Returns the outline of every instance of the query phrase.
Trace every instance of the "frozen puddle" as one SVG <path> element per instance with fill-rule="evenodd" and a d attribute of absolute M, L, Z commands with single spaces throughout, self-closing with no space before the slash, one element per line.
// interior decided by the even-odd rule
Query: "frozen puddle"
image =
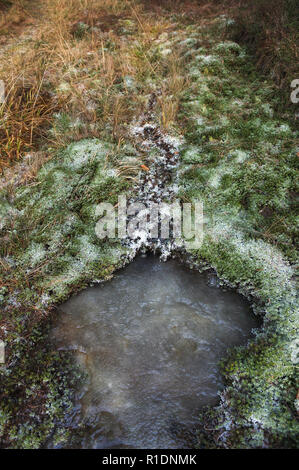
<path fill-rule="evenodd" d="M 80 439 L 79 447 L 86 448 L 180 448 L 193 446 L 194 429 L 199 428 L 198 413 L 203 406 L 216 404 L 218 399 L 217 393 L 223 386 L 217 365 L 229 346 L 244 344 L 250 335 L 251 329 L 258 326 L 247 302 L 239 295 L 213 287 L 209 287 L 206 276 L 189 270 L 174 260 L 163 263 L 153 256 L 139 258 L 117 274 L 112 281 L 83 291 L 60 306 L 58 318 L 53 331 L 54 341 L 59 349 L 72 350 L 89 375 L 88 383 L 78 393 L 71 420 L 73 427 L 81 420 L 87 425 L 84 437 Z"/>

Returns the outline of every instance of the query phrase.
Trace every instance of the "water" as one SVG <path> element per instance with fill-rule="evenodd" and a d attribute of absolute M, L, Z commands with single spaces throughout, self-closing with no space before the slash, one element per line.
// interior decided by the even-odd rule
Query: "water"
<path fill-rule="evenodd" d="M 117 274 L 113 280 L 99 286 L 86 289 L 63 304 L 59 309 L 58 319 L 52 332 L 58 349 L 73 350 L 77 360 L 88 373 L 88 383 L 78 391 L 77 398 L 70 421 L 74 427 L 81 420 L 87 425 L 85 434 L 78 445 L 83 448 L 184 448 L 193 446 L 194 429 L 199 428 L 198 412 L 205 404 L 215 405 L 219 399 L 217 392 L 223 388 L 217 364 L 230 346 L 244 344 L 257 323 L 250 310 L 248 303 L 239 295 L 219 289 L 203 275 L 189 270 L 174 260 L 163 263 L 151 256 L 146 258 L 139 258 Z"/>

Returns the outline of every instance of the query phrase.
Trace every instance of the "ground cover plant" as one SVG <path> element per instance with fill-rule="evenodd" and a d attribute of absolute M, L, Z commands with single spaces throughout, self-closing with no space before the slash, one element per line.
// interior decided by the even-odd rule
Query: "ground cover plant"
<path fill-rule="evenodd" d="M 298 304 L 296 298 L 296 280 L 298 224 L 298 167 L 299 144 L 295 109 L 286 98 L 289 77 L 296 72 L 293 57 L 298 52 L 295 33 L 281 2 L 281 42 L 272 76 L 265 56 L 276 47 L 267 41 L 268 16 L 262 16 L 265 28 L 257 39 L 259 46 L 259 65 L 253 53 L 252 30 L 257 13 L 252 2 L 250 19 L 244 32 L 243 10 L 238 4 L 195 2 L 154 2 L 105 0 L 29 0 L 0 2 L 0 77 L 5 83 L 5 100 L 0 106 L 0 337 L 6 344 L 6 363 L 0 366 L 0 441 L 2 447 L 35 448 L 46 446 L 50 437 L 57 445 L 64 446 L 73 438 L 65 420 L 77 382 L 84 379 L 83 371 L 74 366 L 71 355 L 54 351 L 47 340 L 55 306 L 92 282 L 107 280 L 127 259 L 128 249 L 117 240 L 99 240 L 95 233 L 95 207 L 99 202 L 108 201 L 115 205 L 119 194 L 132 195 L 140 174 L 149 168 L 151 158 L 130 131 L 140 117 L 153 91 L 158 97 L 153 116 L 162 133 L 181 138 L 178 187 L 181 200 L 189 202 L 202 199 L 205 213 L 204 241 L 201 248 L 190 253 L 194 261 L 214 269 L 223 283 L 236 288 L 250 299 L 263 324 L 248 346 L 232 350 L 223 361 L 222 370 L 226 385 L 217 407 L 202 411 L 198 426 L 198 446 L 231 448 L 296 447 L 298 440 Z M 290 42 L 292 51 L 287 58 L 283 52 Z"/>

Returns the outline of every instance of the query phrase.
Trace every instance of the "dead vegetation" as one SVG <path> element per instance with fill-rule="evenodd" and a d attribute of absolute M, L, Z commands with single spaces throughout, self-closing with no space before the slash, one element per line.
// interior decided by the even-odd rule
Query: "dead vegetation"
<path fill-rule="evenodd" d="M 6 94 L 5 102 L 0 107 L 0 146 L 1 162 L 3 166 L 8 166 L 12 160 L 19 160 L 24 153 L 37 149 L 39 139 L 45 136 L 45 133 L 49 126 L 50 118 L 55 108 L 51 95 L 43 89 L 41 84 L 33 85 L 26 85 L 21 83 L 11 85 Z"/>
<path fill-rule="evenodd" d="M 232 31 L 228 32 L 236 41 L 246 45 L 255 58 L 258 66 L 265 74 L 269 75 L 289 103 L 290 84 L 292 80 L 298 76 L 299 70 L 299 4 L 297 0 L 248 0 L 244 1 L 228 0 L 224 0 L 224 4 L 231 9 L 231 13 L 235 19 L 235 24 Z"/>
<path fill-rule="evenodd" d="M 265 2 L 238 3 L 231 1 L 209 2 L 165 0 L 161 1 L 111 0 L 2 0 L 0 14 L 0 41 L 4 42 L 0 51 L 0 79 L 5 82 L 6 98 L 0 109 L 0 170 L 19 160 L 28 152 L 60 147 L 77 140 L 88 137 L 99 137 L 117 142 L 126 135 L 129 123 L 141 113 L 151 87 L 160 86 L 161 92 L 158 104 L 163 128 L 168 129 L 175 125 L 179 107 L 180 97 L 189 81 L 184 72 L 184 65 L 175 52 L 163 57 L 155 52 L 154 43 L 158 44 L 160 35 L 176 30 L 196 17 L 198 21 L 213 22 L 213 18 L 223 12 L 223 5 L 235 16 L 238 39 L 249 42 L 254 39 L 253 47 L 260 41 L 258 61 L 265 71 L 270 70 L 280 87 L 286 84 L 295 66 L 286 71 L 287 64 L 291 63 L 290 57 L 294 57 L 293 64 L 298 54 L 293 36 L 294 32 L 288 35 L 283 28 L 286 22 L 283 6 L 285 1 L 279 0 L 275 15 L 270 16 L 270 9 L 265 8 Z M 257 17 L 263 25 L 258 35 L 253 35 L 254 22 Z M 277 44 L 283 44 L 288 50 L 288 55 Z M 277 57 L 273 61 L 273 50 Z"/>
<path fill-rule="evenodd" d="M 117 142 L 126 134 L 128 125 L 142 110 L 152 82 L 162 83 L 162 97 L 160 101 L 162 125 L 166 128 L 174 124 L 178 108 L 179 95 L 183 89 L 185 80 L 182 76 L 176 56 L 160 57 L 151 51 L 151 46 L 163 32 L 174 30 L 176 26 L 166 14 L 161 18 L 145 12 L 142 4 L 133 1 L 105 0 L 37 0 L 30 3 L 30 10 L 27 2 L 15 2 L 2 13 L 2 22 L 9 22 L 15 11 L 21 11 L 25 22 L 28 18 L 35 23 L 20 35 L 16 35 L 0 52 L 0 63 L 5 64 L 0 70 L 0 78 L 5 82 L 6 98 L 0 109 L 0 167 L 6 167 L 30 151 L 40 150 L 44 144 L 54 149 L 85 137 L 104 137 Z M 31 12 L 33 7 L 37 13 L 33 19 Z"/>
<path fill-rule="evenodd" d="M 32 12 L 30 6 L 30 2 L 27 0 L 0 0 L 0 45 L 6 43 L 8 39 L 16 35 L 20 35 L 24 30 L 27 26 L 32 24 Z"/>

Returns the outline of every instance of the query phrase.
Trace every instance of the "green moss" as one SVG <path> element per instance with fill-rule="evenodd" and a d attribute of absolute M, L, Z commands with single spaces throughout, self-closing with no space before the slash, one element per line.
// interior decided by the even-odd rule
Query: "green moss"
<path fill-rule="evenodd" d="M 181 113 L 181 120 L 187 130 L 186 140 L 180 171 L 181 196 L 186 200 L 203 200 L 205 216 L 205 232 L 203 245 L 196 253 L 197 259 L 207 261 L 227 283 L 253 299 L 255 312 L 263 316 L 264 326 L 247 348 L 236 348 L 223 362 L 223 372 L 227 386 L 221 397 L 221 403 L 217 408 L 206 411 L 200 418 L 208 421 L 209 434 L 199 433 L 199 446 L 234 447 L 295 447 L 299 432 L 295 404 L 298 382 L 296 371 L 298 348 L 297 338 L 299 323 L 292 263 L 298 259 L 294 241 L 297 233 L 297 218 L 293 195 L 298 194 L 296 162 L 298 147 L 298 135 L 287 122 L 274 114 L 268 84 L 260 81 L 241 47 L 233 42 L 221 42 L 206 48 L 206 56 L 189 54 L 189 69 L 193 78 L 191 87 L 186 91 Z"/>
<path fill-rule="evenodd" d="M 197 55 L 198 50 L 194 49 L 191 61 L 189 57 L 188 68 L 193 74 L 193 81 L 190 88 L 186 90 L 181 110 L 181 120 L 187 130 L 187 142 L 183 158 L 181 186 L 184 197 L 190 199 L 199 197 L 204 200 L 207 212 L 216 212 L 227 206 L 233 206 L 239 209 L 239 217 L 234 219 L 236 226 L 243 225 L 253 235 L 276 244 L 290 259 L 296 260 L 296 253 L 294 243 L 297 231 L 295 196 L 298 192 L 298 182 L 296 165 L 298 146 L 298 132 L 292 130 L 289 124 L 273 114 L 273 109 L 269 101 L 269 84 L 259 80 L 243 49 L 229 40 L 205 48 L 206 54 Z"/>
<path fill-rule="evenodd" d="M 1 267 L 1 274 L 7 287 L 2 288 L 0 299 L 2 306 L 0 320 L 5 322 L 5 340 L 8 346 L 8 363 L 0 370 L 1 392 L 1 432 L 3 444 L 18 448 L 34 448 L 43 445 L 46 437 L 54 431 L 56 425 L 63 417 L 66 408 L 71 407 L 71 398 L 77 376 L 68 357 L 55 354 L 46 346 L 47 330 L 42 319 L 48 317 L 49 308 L 67 298 L 70 293 L 87 285 L 91 281 L 107 279 L 122 262 L 121 258 L 125 251 L 118 242 L 103 242 L 95 236 L 95 206 L 102 201 L 116 202 L 118 193 L 128 191 L 128 183 L 118 176 L 108 157 L 114 150 L 112 146 L 97 140 L 86 140 L 71 145 L 43 166 L 33 187 L 25 186 L 18 188 L 13 202 L 9 200 L 9 195 L 3 191 L 1 209 L 6 212 L 2 226 L 3 234 L 13 226 L 13 231 L 1 246 L 1 255 L 5 262 Z"/>

